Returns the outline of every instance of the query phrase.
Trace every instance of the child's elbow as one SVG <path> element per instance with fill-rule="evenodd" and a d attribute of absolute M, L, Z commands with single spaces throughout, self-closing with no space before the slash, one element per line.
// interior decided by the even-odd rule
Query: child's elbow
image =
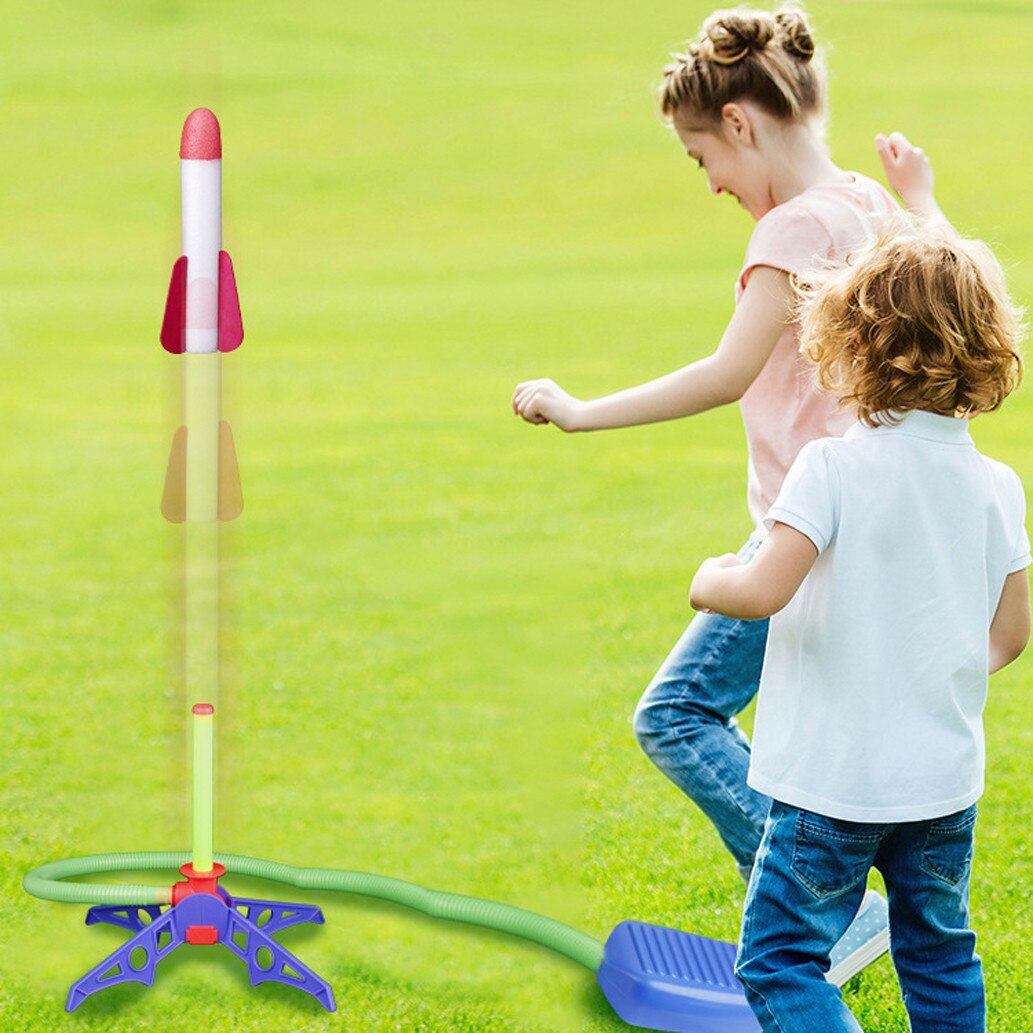
<path fill-rule="evenodd" d="M 999 646 L 999 652 L 1002 656 L 1006 657 L 1005 664 L 1009 664 L 1020 657 L 1029 643 L 1030 635 L 1028 628 L 1025 633 L 1012 636 Z"/>
<path fill-rule="evenodd" d="M 789 599 L 780 594 L 768 592 L 755 592 L 740 600 L 736 613 L 728 615 L 744 620 L 759 620 L 766 619 L 776 614 L 788 604 Z"/>
<path fill-rule="evenodd" d="M 796 591 L 788 592 L 783 589 L 770 586 L 765 586 L 755 594 L 750 601 L 751 616 L 745 619 L 764 619 L 775 615 L 787 606 Z"/>
<path fill-rule="evenodd" d="M 725 405 L 739 402 L 752 385 L 753 380 L 738 370 L 727 370 L 715 387 L 714 398 L 716 405 Z"/>
<path fill-rule="evenodd" d="M 1028 626 L 1024 629 L 1013 629 L 1006 633 L 991 634 L 990 645 L 990 673 L 994 673 L 1018 659 L 1027 647 L 1030 639 L 1030 631 Z"/>
<path fill-rule="evenodd" d="M 1024 630 L 1015 643 L 1016 650 L 1015 659 L 1026 649 L 1031 637 L 1031 628 L 1028 618 Z"/>

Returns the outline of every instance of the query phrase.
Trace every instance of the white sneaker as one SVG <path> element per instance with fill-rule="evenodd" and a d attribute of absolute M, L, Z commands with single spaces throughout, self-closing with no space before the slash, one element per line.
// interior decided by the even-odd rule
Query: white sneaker
<path fill-rule="evenodd" d="M 857 915 L 843 936 L 830 953 L 830 970 L 825 974 L 828 982 L 841 986 L 888 950 L 890 945 L 887 902 L 878 892 L 869 889 L 866 894 Z"/>

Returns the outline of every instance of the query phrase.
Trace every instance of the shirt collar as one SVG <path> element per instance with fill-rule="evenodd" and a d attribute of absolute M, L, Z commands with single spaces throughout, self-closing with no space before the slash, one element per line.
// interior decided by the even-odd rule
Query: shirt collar
<path fill-rule="evenodd" d="M 874 434 L 900 434 L 940 442 L 958 444 L 972 444 L 968 420 L 964 418 L 947 416 L 924 411 L 911 411 L 903 415 L 898 423 L 888 424 L 880 424 L 873 428 L 859 421 L 847 430 L 844 437 L 851 438 Z"/>

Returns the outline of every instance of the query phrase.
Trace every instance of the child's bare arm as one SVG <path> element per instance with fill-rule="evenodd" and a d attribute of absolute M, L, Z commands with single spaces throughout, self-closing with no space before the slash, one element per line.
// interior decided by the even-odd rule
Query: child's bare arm
<path fill-rule="evenodd" d="M 689 602 L 696 609 L 719 613 L 729 617 L 750 620 L 768 617 L 782 609 L 793 597 L 817 558 L 818 550 L 809 537 L 785 524 L 777 521 L 750 564 L 743 565 L 733 554 L 705 560 L 695 575 L 690 589 Z"/>
<path fill-rule="evenodd" d="M 876 148 L 885 170 L 888 182 L 910 211 L 924 218 L 947 220 L 935 199 L 933 170 L 930 161 L 921 148 L 915 147 L 902 133 L 894 132 L 887 137 L 878 133 L 875 138 Z"/>
<path fill-rule="evenodd" d="M 1005 580 L 1003 591 L 990 627 L 989 636 L 989 672 L 993 673 L 1015 660 L 1022 652 L 1029 641 L 1031 624 L 1029 582 L 1026 569 L 1011 573 Z"/>
<path fill-rule="evenodd" d="M 747 286 L 714 354 L 650 382 L 589 401 L 577 400 L 548 378 L 519 383 L 511 400 L 514 412 L 528 422 L 539 424 L 552 423 L 566 431 L 584 431 L 638 425 L 689 416 L 739 399 L 751 385 L 770 356 L 790 317 L 792 294 L 788 273 L 761 265 L 752 271 Z"/>

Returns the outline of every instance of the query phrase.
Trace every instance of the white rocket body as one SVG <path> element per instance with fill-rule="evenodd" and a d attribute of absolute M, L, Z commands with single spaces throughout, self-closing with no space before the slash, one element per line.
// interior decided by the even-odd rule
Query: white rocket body
<path fill-rule="evenodd" d="M 222 246 L 221 159 L 181 159 L 182 235 L 182 253 L 187 259 L 186 309 L 185 316 L 185 351 L 189 353 L 210 353 L 218 351 L 219 256 Z"/>

